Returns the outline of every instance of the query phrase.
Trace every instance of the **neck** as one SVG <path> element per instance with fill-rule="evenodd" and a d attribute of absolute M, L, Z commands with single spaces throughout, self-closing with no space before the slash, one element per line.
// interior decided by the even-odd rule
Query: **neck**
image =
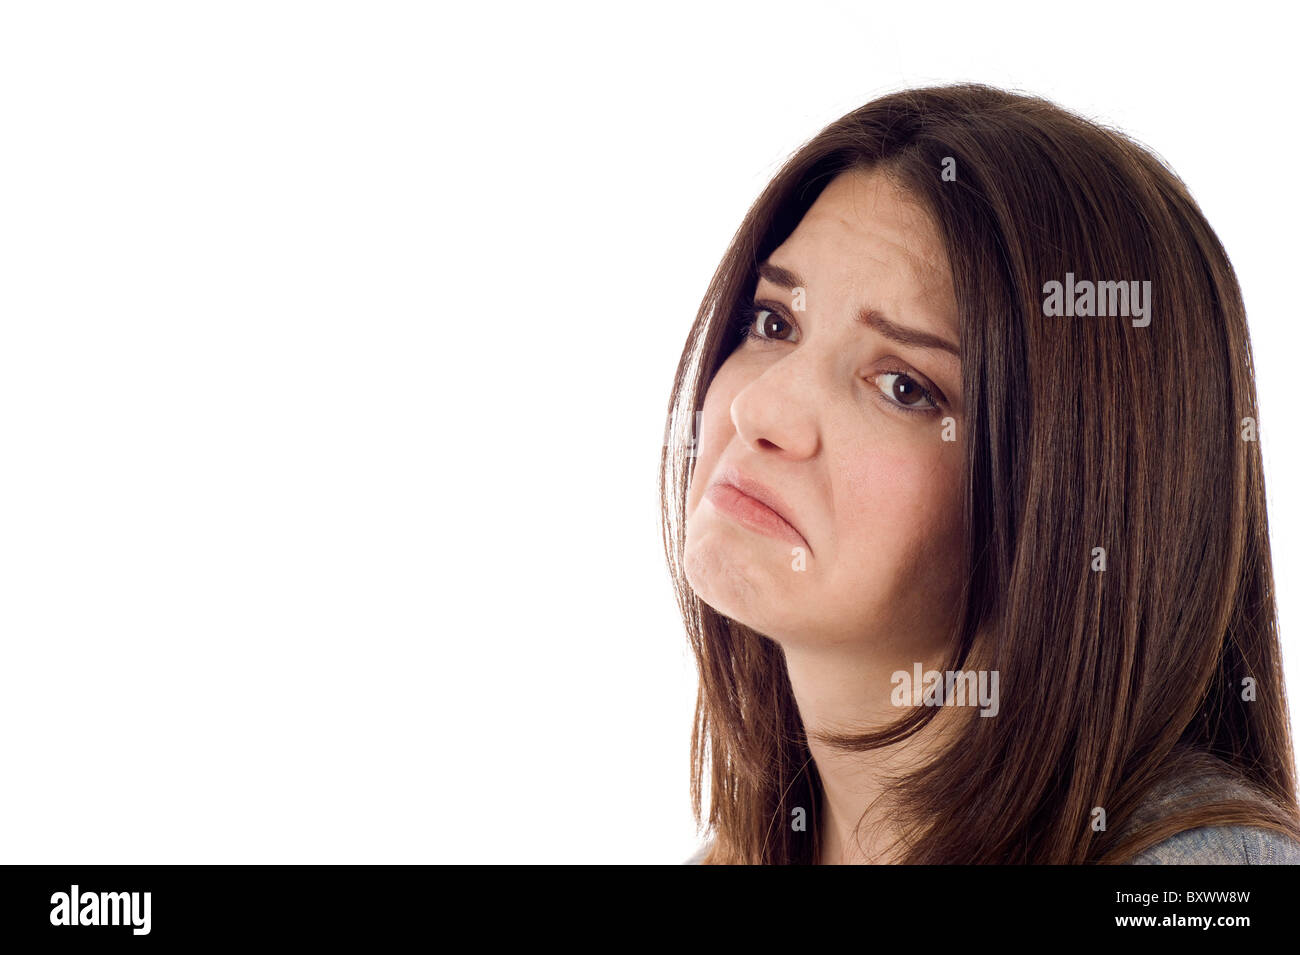
<path fill-rule="evenodd" d="M 790 682 L 822 785 L 823 794 L 817 817 L 818 864 L 888 863 L 901 857 L 903 832 L 895 822 L 885 797 L 890 779 L 910 772 L 933 756 L 957 718 L 950 707 L 942 707 L 927 726 L 903 741 L 864 752 L 847 752 L 824 745 L 813 737 L 816 730 L 859 733 L 876 730 L 901 718 L 907 710 L 890 701 L 896 684 L 890 679 L 897 670 L 912 674 L 917 651 L 910 648 L 899 653 L 881 653 L 878 646 L 865 651 L 859 649 L 785 648 Z M 919 656 L 925 670 L 939 668 L 943 661 L 937 650 Z"/>

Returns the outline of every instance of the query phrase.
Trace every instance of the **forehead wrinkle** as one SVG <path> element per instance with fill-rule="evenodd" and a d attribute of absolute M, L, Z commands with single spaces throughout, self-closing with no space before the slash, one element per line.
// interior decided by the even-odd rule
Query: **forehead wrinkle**
<path fill-rule="evenodd" d="M 803 236 L 792 236 L 791 245 L 796 249 L 803 245 L 821 244 L 822 239 L 834 245 L 836 226 L 843 226 L 857 237 L 867 236 L 867 248 L 854 250 L 853 261 L 858 267 L 837 271 L 837 280 L 844 282 L 854 294 L 863 295 L 868 291 L 868 286 L 880 286 L 880 275 L 891 277 L 903 275 L 907 285 L 923 294 L 906 296 L 915 299 L 927 298 L 929 293 L 936 290 L 942 294 L 951 285 L 947 274 L 901 242 L 875 228 L 854 230 L 842 217 L 836 216 L 833 223 L 830 217 L 817 216 L 810 223 Z M 808 268 L 791 269 L 807 277 Z M 869 264 L 868 274 L 864 274 L 863 263 Z M 885 252 L 876 246 L 883 245 L 890 251 Z M 815 258 L 810 253 L 804 253 L 809 258 Z"/>
<path fill-rule="evenodd" d="M 845 218 L 837 209 L 817 209 L 815 203 L 796 229 L 792 239 L 801 231 L 809 235 L 828 233 L 842 232 L 851 235 L 856 239 L 865 240 L 872 246 L 880 245 L 892 251 L 894 261 L 881 257 L 878 250 L 872 249 L 861 253 L 863 257 L 892 272 L 901 263 L 917 280 L 939 270 L 939 264 L 929 255 L 923 255 L 908 238 L 909 233 L 925 232 L 929 237 L 928 219 L 914 215 L 895 222 L 893 217 L 878 218 L 874 221 L 862 219 L 856 224 Z"/>
<path fill-rule="evenodd" d="M 886 173 L 851 170 L 848 176 L 854 211 L 858 209 L 857 195 L 865 192 L 869 195 L 874 213 L 887 189 L 894 201 L 892 210 L 885 220 L 896 228 L 890 230 L 900 237 L 900 241 L 886 240 L 904 251 L 910 259 L 920 261 L 930 270 L 944 272 L 948 267 L 947 256 L 931 215 L 925 206 L 920 203 L 902 183 Z M 933 255 L 924 253 L 907 240 L 911 236 L 923 237 L 918 245 L 935 247 Z"/>
<path fill-rule="evenodd" d="M 855 249 L 848 269 L 836 270 L 835 280 L 859 300 L 856 307 L 875 307 L 906 323 L 910 317 L 921 320 L 928 330 L 959 340 L 960 328 L 947 253 L 930 214 L 897 183 L 881 174 L 852 171 L 845 182 L 834 180 L 808 210 L 782 247 L 836 245 L 849 236 Z M 802 268 L 792 268 L 808 281 L 809 260 L 821 258 L 805 250 Z M 893 200 L 880 216 L 880 207 L 886 196 Z M 851 207 L 851 215 L 842 206 L 846 199 Z M 862 215 L 869 210 L 874 222 Z"/>

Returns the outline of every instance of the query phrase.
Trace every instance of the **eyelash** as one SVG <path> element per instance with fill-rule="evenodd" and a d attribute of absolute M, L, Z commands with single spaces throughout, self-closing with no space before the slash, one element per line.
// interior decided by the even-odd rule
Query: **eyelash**
<path fill-rule="evenodd" d="M 773 342 L 781 340 L 767 338 L 754 332 L 755 321 L 760 312 L 771 312 L 788 324 L 792 324 L 778 309 L 752 302 L 738 314 L 733 327 L 734 333 L 739 339 L 739 343 L 749 340 L 764 342 Z M 877 377 L 885 375 L 897 375 L 913 383 L 932 407 L 920 408 L 910 408 L 888 398 L 883 398 L 889 406 L 904 414 L 933 416 L 941 412 L 941 404 L 938 398 L 917 379 L 901 369 L 888 369 L 880 371 Z"/>

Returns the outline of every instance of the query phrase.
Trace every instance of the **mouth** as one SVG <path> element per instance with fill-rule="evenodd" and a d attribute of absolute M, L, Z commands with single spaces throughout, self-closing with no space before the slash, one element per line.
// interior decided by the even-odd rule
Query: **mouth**
<path fill-rule="evenodd" d="M 732 468 L 727 468 L 706 490 L 705 496 L 715 508 L 750 529 L 810 549 L 805 537 L 786 516 L 788 510 L 775 493 Z"/>

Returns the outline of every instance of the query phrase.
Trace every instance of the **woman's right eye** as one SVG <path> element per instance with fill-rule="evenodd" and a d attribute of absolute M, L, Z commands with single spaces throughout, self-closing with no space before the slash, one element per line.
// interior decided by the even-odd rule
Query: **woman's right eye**
<path fill-rule="evenodd" d="M 737 329 L 744 339 L 753 339 L 763 341 L 788 341 L 789 339 L 780 336 L 783 329 L 788 335 L 794 327 L 778 313 L 771 309 L 753 305 L 742 314 Z"/>

